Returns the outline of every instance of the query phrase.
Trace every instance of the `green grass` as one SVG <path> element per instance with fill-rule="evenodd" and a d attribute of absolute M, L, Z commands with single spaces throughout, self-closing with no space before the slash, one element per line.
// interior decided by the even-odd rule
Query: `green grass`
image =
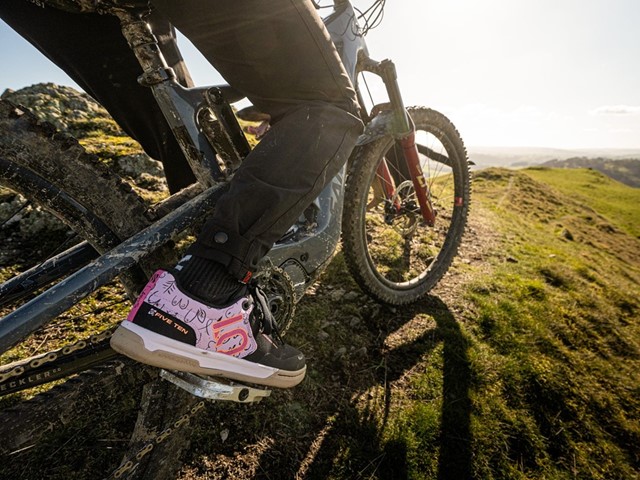
<path fill-rule="evenodd" d="M 80 141 L 81 145 L 90 153 L 96 155 L 107 165 L 112 168 L 116 166 L 116 160 L 121 157 L 129 155 L 140 154 L 144 152 L 137 142 L 126 136 L 111 135 L 100 131 L 90 131 Z"/>
<path fill-rule="evenodd" d="M 471 231 L 462 248 L 463 261 L 458 260 L 435 294 L 412 306 L 393 309 L 377 305 L 358 290 L 338 254 L 311 292 L 298 304 L 296 318 L 286 340 L 306 353 L 309 366 L 307 379 L 296 389 L 275 392 L 259 405 L 210 404 L 197 422 L 181 479 L 208 478 L 399 479 L 561 480 L 640 479 L 640 324 L 639 320 L 640 244 L 633 226 L 640 224 L 637 194 L 592 172 L 559 170 L 512 171 L 492 169 L 475 174 Z M 106 294 L 91 301 L 99 307 L 113 299 Z M 85 478 L 95 478 L 95 468 L 84 462 Z M 354 291 L 359 295 L 346 300 L 345 293 Z M 67 462 L 55 467 L 66 473 Z M 570 183 L 582 179 L 580 189 Z M 41 468 L 56 473 L 48 463 Z M 475 247 L 483 253 L 472 257 Z"/>
<path fill-rule="evenodd" d="M 572 177 L 593 182 L 595 195 L 574 195 L 563 171 L 514 172 L 494 170 L 479 174 L 474 190 L 475 214 L 496 225 L 500 241 L 481 274 L 461 288 L 463 315 L 454 317 L 444 305 L 425 307 L 436 323 L 428 355 L 423 355 L 403 379 L 390 382 L 390 388 L 373 387 L 368 393 L 379 401 L 359 407 L 360 421 L 375 415 L 378 463 L 363 471 L 373 452 L 358 447 L 355 437 L 334 469 L 335 478 L 400 478 L 423 479 L 450 478 L 507 479 L 639 479 L 640 465 L 640 338 L 638 287 L 640 283 L 639 241 L 625 232 L 625 225 L 638 224 L 638 204 L 615 203 L 626 189 L 596 173 L 579 171 Z M 604 217 L 612 228 L 599 227 Z M 625 200 L 638 193 L 627 192 Z"/>
<path fill-rule="evenodd" d="M 564 171 L 489 172 L 476 183 L 475 201 L 499 218 L 503 255 L 495 257 L 489 273 L 474 280 L 465 291 L 471 313 L 465 325 L 472 339 L 470 351 L 475 378 L 471 411 L 474 460 L 471 468 L 477 478 L 637 478 L 640 465 L 640 400 L 637 395 L 640 390 L 640 337 L 638 287 L 640 280 L 639 241 L 621 231 L 626 222 L 638 225 L 638 204 L 628 205 L 615 202 L 627 189 L 595 172 L 577 172 L 571 179 L 581 179 L 585 192 L 593 188 L 593 195 L 576 195 Z M 587 219 L 596 216 L 609 218 L 613 228 L 603 229 Z M 558 233 L 567 228 L 574 232 L 571 240 Z M 544 183 L 533 180 L 544 176 Z M 627 199 L 638 193 L 627 192 Z"/>
<path fill-rule="evenodd" d="M 563 194 L 583 204 L 587 210 L 591 210 L 608 220 L 614 225 L 632 235 L 640 238 L 640 216 L 638 212 L 638 205 L 640 201 L 640 189 L 627 186 L 616 181 L 594 170 L 588 169 L 560 169 L 530 168 L 525 171 L 527 175 L 552 187 Z"/>

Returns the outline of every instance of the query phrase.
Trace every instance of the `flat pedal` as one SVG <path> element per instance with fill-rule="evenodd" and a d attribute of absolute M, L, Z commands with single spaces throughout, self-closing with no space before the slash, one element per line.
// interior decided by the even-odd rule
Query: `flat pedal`
<path fill-rule="evenodd" d="M 195 396 L 206 399 L 225 401 L 231 401 L 239 403 L 258 403 L 264 398 L 270 396 L 271 390 L 257 388 L 237 383 L 233 383 L 219 378 L 205 377 L 186 372 L 171 371 L 160 369 L 160 375 L 161 377 Z"/>

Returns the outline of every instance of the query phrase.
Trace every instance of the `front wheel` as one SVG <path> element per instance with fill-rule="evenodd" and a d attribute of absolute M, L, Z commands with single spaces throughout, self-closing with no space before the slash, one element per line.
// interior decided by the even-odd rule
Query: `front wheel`
<path fill-rule="evenodd" d="M 362 289 L 378 301 L 393 305 L 402 305 L 414 302 L 435 286 L 446 272 L 457 252 L 465 226 L 468 212 L 470 185 L 468 160 L 463 142 L 456 128 L 444 115 L 428 108 L 412 107 L 408 112 L 415 126 L 420 162 L 428 187 L 428 194 L 436 214 L 435 226 L 429 226 L 424 222 L 404 157 L 401 146 L 391 138 L 382 138 L 363 147 L 355 154 L 348 173 L 343 222 L 343 245 L 345 258 L 350 271 Z M 379 173 L 379 164 L 385 159 L 395 186 L 393 194 L 389 194 Z"/>

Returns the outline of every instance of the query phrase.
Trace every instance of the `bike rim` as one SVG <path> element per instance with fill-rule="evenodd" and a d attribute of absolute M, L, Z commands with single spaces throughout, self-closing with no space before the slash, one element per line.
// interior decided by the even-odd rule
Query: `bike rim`
<path fill-rule="evenodd" d="M 417 125 L 416 140 L 419 145 L 420 164 L 427 182 L 430 198 L 437 215 L 435 225 L 430 228 L 423 220 L 412 183 L 399 146 L 391 143 L 384 150 L 384 155 L 396 185 L 396 192 L 392 200 L 381 196 L 381 179 L 373 168 L 366 199 L 363 205 L 365 222 L 362 234 L 368 263 L 373 273 L 381 283 L 396 290 L 409 290 L 426 281 L 438 262 L 438 257 L 446 250 L 457 214 L 456 206 L 462 195 L 456 177 L 455 169 L 458 164 L 454 147 L 442 133 L 434 129 L 427 130 Z M 399 203 L 401 207 L 400 212 L 393 206 Z"/>

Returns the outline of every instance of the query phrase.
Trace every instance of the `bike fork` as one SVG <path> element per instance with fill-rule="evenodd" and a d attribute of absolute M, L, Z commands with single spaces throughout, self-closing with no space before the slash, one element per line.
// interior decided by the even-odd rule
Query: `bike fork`
<path fill-rule="evenodd" d="M 435 212 L 431 202 L 429 189 L 421 167 L 416 143 L 415 142 L 415 132 L 413 131 L 408 135 L 399 140 L 402 147 L 403 154 L 408 166 L 409 170 L 423 218 L 427 225 L 434 226 L 435 222 Z"/>
<path fill-rule="evenodd" d="M 398 132 L 397 136 L 405 160 L 408 167 L 422 216 L 427 225 L 434 226 L 436 214 L 430 199 L 430 193 L 420 162 L 419 152 L 415 140 L 415 129 L 406 111 L 399 89 L 395 67 L 391 60 L 384 60 L 380 62 L 369 62 L 364 68 L 379 75 L 385 85 L 394 114 L 394 131 Z M 386 159 L 383 158 L 377 172 L 383 183 L 383 189 L 387 199 L 391 200 L 395 193 L 395 185 L 391 176 Z M 398 200 L 393 207 L 399 210 Z"/>
<path fill-rule="evenodd" d="M 396 186 L 395 181 L 390 171 L 386 158 L 383 157 L 378 165 L 376 175 L 381 181 L 384 198 L 388 201 L 393 201 L 393 206 L 395 213 L 399 213 L 401 209 L 401 204 L 399 200 L 396 196 Z"/>

